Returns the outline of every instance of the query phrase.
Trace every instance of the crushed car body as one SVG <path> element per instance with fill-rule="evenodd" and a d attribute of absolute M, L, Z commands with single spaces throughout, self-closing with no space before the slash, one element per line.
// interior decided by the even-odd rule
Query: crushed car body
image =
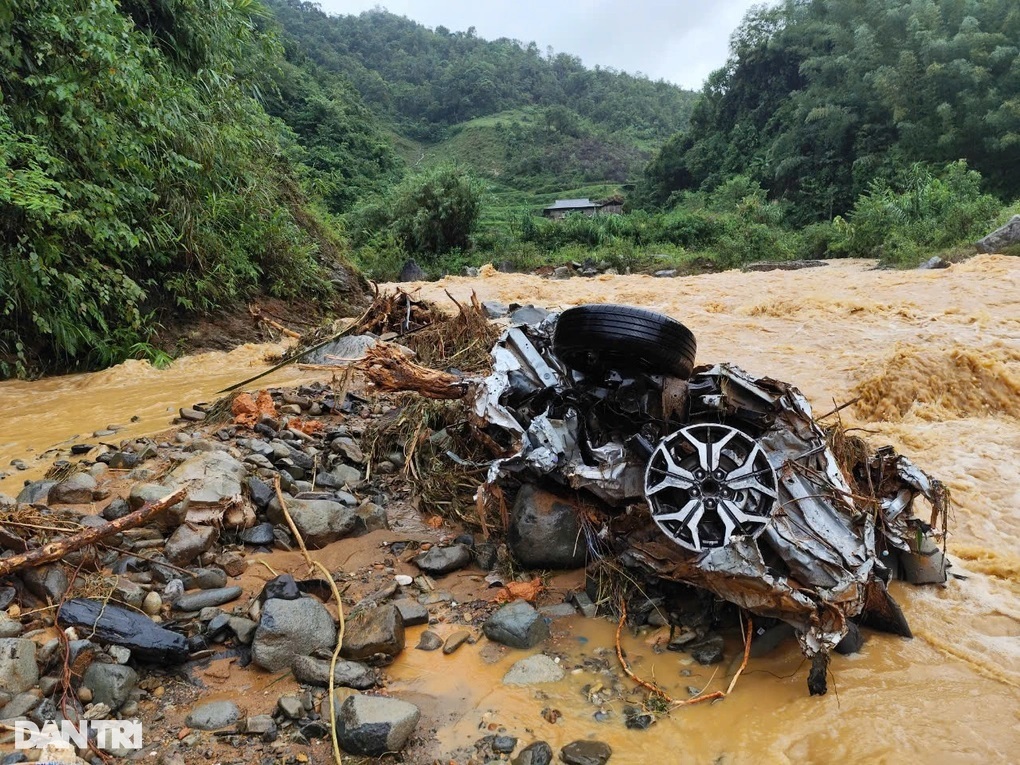
<path fill-rule="evenodd" d="M 693 368 L 694 338 L 678 321 L 626 306 L 582 306 L 529 325 L 508 327 L 492 350 L 492 373 L 471 386 L 470 405 L 473 422 L 509 454 L 492 462 L 483 492 L 541 481 L 591 493 L 608 509 L 597 535 L 603 544 L 593 554 L 611 553 L 625 566 L 658 580 L 681 582 L 701 588 L 753 614 L 792 624 L 805 656 L 812 660 L 811 693 L 824 693 L 827 657 L 849 631 L 851 620 L 906 636 L 911 631 L 885 584 L 896 575 L 918 583 L 946 582 L 946 562 L 939 545 L 944 539 L 948 494 L 943 485 L 891 450 L 849 449 L 847 436 L 820 428 L 803 393 L 788 383 L 755 376 L 728 363 Z M 916 498 L 925 497 L 932 509 L 928 522 L 914 516 Z"/>

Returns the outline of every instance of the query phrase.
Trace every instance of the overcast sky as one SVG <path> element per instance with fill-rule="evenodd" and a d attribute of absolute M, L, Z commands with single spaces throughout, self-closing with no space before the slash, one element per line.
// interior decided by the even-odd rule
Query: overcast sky
<path fill-rule="evenodd" d="M 587 67 L 599 65 L 669 81 L 691 89 L 699 89 L 710 72 L 723 65 L 727 57 L 729 37 L 750 7 L 762 0 L 574 0 L 513 0 L 498 2 L 487 0 L 317 0 L 325 12 L 332 14 L 358 13 L 379 6 L 433 28 L 441 24 L 453 31 L 465 31 L 474 25 L 478 35 L 486 39 L 507 38 L 537 43 L 544 52 L 546 47 L 579 56 Z"/>

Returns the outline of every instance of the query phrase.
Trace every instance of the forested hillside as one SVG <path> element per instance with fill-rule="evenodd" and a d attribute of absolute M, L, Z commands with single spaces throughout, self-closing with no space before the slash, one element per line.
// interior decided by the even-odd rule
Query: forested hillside
<path fill-rule="evenodd" d="M 735 34 L 729 63 L 709 77 L 687 129 L 671 138 L 647 170 L 646 200 L 662 205 L 678 190 L 713 190 L 738 173 L 760 183 L 773 199 L 788 201 L 793 222 L 825 221 L 845 212 L 877 182 L 902 186 L 917 161 L 938 167 L 962 159 L 983 176 L 985 188 L 1009 199 L 1020 194 L 1020 3 L 1011 0 L 798 0 L 752 10 Z"/>
<path fill-rule="evenodd" d="M 249 0 L 179 0 L 173 3 L 128 0 L 15 0 L 0 6 L 0 377 L 34 370 L 103 365 L 152 351 L 146 344 L 160 320 L 178 320 L 187 313 L 237 305 L 252 294 L 303 295 L 328 301 L 333 286 L 358 291 L 361 283 L 340 258 L 337 238 L 307 205 L 283 129 L 266 114 L 259 99 L 274 86 L 271 75 L 281 59 L 276 41 L 259 30 L 268 21 L 262 8 Z"/>

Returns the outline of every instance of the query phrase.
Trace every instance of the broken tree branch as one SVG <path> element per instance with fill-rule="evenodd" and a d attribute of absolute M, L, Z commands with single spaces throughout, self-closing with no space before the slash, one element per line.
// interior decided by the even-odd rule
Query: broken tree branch
<path fill-rule="evenodd" d="M 412 362 L 395 346 L 384 343 L 379 343 L 367 350 L 365 358 L 358 365 L 373 385 L 380 390 L 390 392 L 415 392 L 427 398 L 442 400 L 461 399 L 468 391 L 468 383 L 453 374 L 421 366 Z"/>
<path fill-rule="evenodd" d="M 187 488 L 181 488 L 165 497 L 123 517 L 96 528 L 89 528 L 79 534 L 50 543 L 24 553 L 0 560 L 0 578 L 26 567 L 33 567 L 59 560 L 69 553 L 123 531 L 143 525 L 170 507 L 181 501 L 187 494 Z"/>

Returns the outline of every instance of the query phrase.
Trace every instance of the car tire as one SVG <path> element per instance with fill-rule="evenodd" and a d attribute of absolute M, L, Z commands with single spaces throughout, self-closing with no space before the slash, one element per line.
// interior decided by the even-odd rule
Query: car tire
<path fill-rule="evenodd" d="M 559 316 L 553 335 L 553 351 L 569 368 L 585 373 L 615 371 L 626 373 L 664 374 L 686 380 L 692 375 L 696 352 L 696 341 L 692 332 L 680 322 L 653 311 L 624 305 L 592 304 L 568 309 Z"/>

